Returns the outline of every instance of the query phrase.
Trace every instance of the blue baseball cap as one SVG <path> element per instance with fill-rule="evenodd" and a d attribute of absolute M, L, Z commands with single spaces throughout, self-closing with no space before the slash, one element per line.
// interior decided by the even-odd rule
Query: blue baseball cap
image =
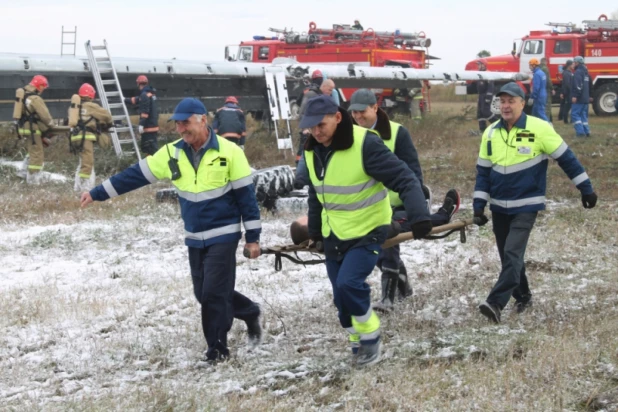
<path fill-rule="evenodd" d="M 525 96 L 524 92 L 520 86 L 516 83 L 514 82 L 510 82 L 501 87 L 497 95 L 498 96 L 503 95 L 501 94 L 506 94 L 510 95 L 514 97 L 519 97 L 525 100 Z"/>
<path fill-rule="evenodd" d="M 309 100 L 307 104 L 305 112 L 299 125 L 299 128 L 304 129 L 313 127 L 321 122 L 325 115 L 328 115 L 337 113 L 339 108 L 334 102 L 330 96 L 320 95 Z"/>
<path fill-rule="evenodd" d="M 195 98 L 185 98 L 179 102 L 174 111 L 174 114 L 170 117 L 169 121 L 185 121 L 194 114 L 207 114 L 207 110 L 203 103 L 199 100 Z"/>

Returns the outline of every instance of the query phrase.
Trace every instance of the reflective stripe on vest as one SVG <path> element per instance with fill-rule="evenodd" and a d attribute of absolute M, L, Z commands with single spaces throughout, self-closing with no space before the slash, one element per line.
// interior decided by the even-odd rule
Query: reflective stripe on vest
<path fill-rule="evenodd" d="M 349 149 L 333 151 L 327 165 L 324 165 L 324 181 L 319 180 L 315 174 L 314 151 L 305 151 L 305 156 L 311 181 L 316 191 L 318 199 L 323 206 L 321 218 L 322 222 L 322 235 L 327 238 L 332 231 L 339 240 L 348 240 L 364 236 L 379 226 L 390 224 L 392 214 L 387 191 L 383 185 L 365 173 L 363 165 L 363 154 L 362 149 L 367 129 L 354 125 L 353 144 Z"/>
<path fill-rule="evenodd" d="M 92 133 L 88 133 L 88 132 L 83 135 L 80 133 L 77 135 L 75 135 L 71 136 L 71 141 L 81 141 L 83 137 L 86 140 L 96 141 L 96 135 Z"/>
<path fill-rule="evenodd" d="M 391 138 L 388 140 L 383 140 L 384 143 L 389 149 L 392 153 L 396 153 L 395 152 L 396 141 L 399 129 L 401 125 L 390 120 L 391 134 Z M 391 206 L 395 207 L 404 205 L 403 203 L 399 196 L 400 195 L 396 192 L 389 190 L 388 193 Z"/>
<path fill-rule="evenodd" d="M 31 130 L 29 129 L 19 129 L 19 134 L 22 136 L 30 136 L 31 134 Z M 41 135 L 41 132 L 38 130 L 34 130 L 34 134 L 37 135 Z"/>
<path fill-rule="evenodd" d="M 227 213 L 230 209 L 231 191 L 251 185 L 253 181 L 248 163 L 234 160 L 238 153 L 237 145 L 213 134 L 211 138 L 217 139 L 218 149 L 207 149 L 201 156 L 199 166 L 193 164 L 193 156 L 185 151 L 179 141 L 169 144 L 153 155 L 141 160 L 138 166 L 149 183 L 171 176 L 169 161 L 172 157 L 176 159 L 181 176 L 172 182 L 179 197 L 185 221 L 185 236 L 187 240 L 207 241 L 217 237 L 241 232 L 241 214 Z M 259 229 L 261 224 L 259 219 L 244 221 L 245 230 Z M 219 212 L 226 218 L 225 223 L 220 219 Z"/>

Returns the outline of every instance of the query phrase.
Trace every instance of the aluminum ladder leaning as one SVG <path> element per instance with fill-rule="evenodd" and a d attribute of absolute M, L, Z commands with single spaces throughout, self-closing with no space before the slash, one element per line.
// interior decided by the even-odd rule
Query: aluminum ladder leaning
<path fill-rule="evenodd" d="M 114 125 L 121 124 L 109 130 L 117 157 L 120 157 L 124 154 L 130 154 L 135 153 L 139 161 L 141 157 L 134 129 L 131 123 L 129 113 L 124 103 L 124 98 L 118 77 L 111 58 L 106 40 L 103 40 L 103 45 L 97 46 L 92 45 L 89 39 L 85 44 L 87 54 L 91 71 L 96 84 L 97 90 L 103 107 L 111 112 Z M 127 145 L 132 144 L 132 150 L 123 152 L 122 145 Z M 95 55 L 95 51 L 103 51 L 99 55 Z M 127 137 L 120 139 L 119 134 Z"/>

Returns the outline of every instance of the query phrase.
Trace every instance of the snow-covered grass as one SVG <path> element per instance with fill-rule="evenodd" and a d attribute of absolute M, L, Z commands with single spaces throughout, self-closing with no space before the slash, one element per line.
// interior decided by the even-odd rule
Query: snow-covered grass
<path fill-rule="evenodd" d="M 284 260 L 282 272 L 274 272 L 272 255 L 249 261 L 238 251 L 237 289 L 262 304 L 265 343 L 253 351 L 246 346 L 246 326 L 236 321 L 230 334 L 231 361 L 214 366 L 201 362 L 205 346 L 200 324 L 199 307 L 193 295 L 178 206 L 154 203 L 155 190 L 168 185 L 149 187 L 81 211 L 71 180 L 28 188 L 9 166 L 0 166 L 0 410 L 454 410 L 614 410 L 618 404 L 618 286 L 616 157 L 613 122 L 591 117 L 594 139 L 573 140 L 570 126 L 556 126 L 585 165 L 601 198 L 596 209 L 584 210 L 571 183 L 554 164 L 549 171 L 548 210 L 539 216 L 525 257 L 534 297 L 533 309 L 519 316 L 508 306 L 499 327 L 488 323 L 478 312 L 477 306 L 486 296 L 498 276 L 499 262 L 490 225 L 469 230 L 467 243 L 461 244 L 456 236 L 438 241 L 412 241 L 401 249 L 414 289 L 413 298 L 399 304 L 396 314 L 381 316 L 385 358 L 380 364 L 362 371 L 350 367 L 346 333 L 339 327 L 324 266 L 302 266 Z M 436 204 L 450 186 L 462 192 L 462 217 L 469 217 L 479 139 L 466 133 L 476 122 L 442 124 L 437 114 L 411 129 L 421 157 L 426 182 L 433 187 Z M 262 245 L 288 243 L 287 226 L 296 215 L 264 215 Z M 59 144 L 50 154 L 50 171 L 72 177 L 76 162 Z M 98 160 L 97 170 L 111 171 L 122 166 L 111 158 Z M 368 278 L 376 300 L 379 292 L 379 272 Z M 265 143 L 253 155 L 277 158 Z"/>
<path fill-rule="evenodd" d="M 262 304 L 265 343 L 253 351 L 246 346 L 246 326 L 236 321 L 230 334 L 232 360 L 214 367 L 202 361 L 205 344 L 200 325 L 198 305 L 193 295 L 177 205 L 154 203 L 154 189 L 148 188 L 81 211 L 68 183 L 34 189 L 14 186 L 24 209 L 34 196 L 49 199 L 61 209 L 54 214 L 51 207 L 36 219 L 25 209 L 23 218 L 3 218 L 0 228 L 0 405 L 11 410 L 363 410 L 532 410 L 583 409 L 588 399 L 614 386 L 618 375 L 618 302 L 615 203 L 600 203 L 599 208 L 585 212 L 577 202 L 552 203 L 539 220 L 528 248 L 527 260 L 535 299 L 532 311 L 517 316 L 508 306 L 500 326 L 489 325 L 476 309 L 496 279 L 499 266 L 490 226 L 470 229 L 465 245 L 455 237 L 438 241 L 414 241 L 403 245 L 403 254 L 414 288 L 414 297 L 400 304 L 396 314 L 382 316 L 385 359 L 374 367 L 362 371 L 350 367 L 346 333 L 339 327 L 324 266 L 297 266 L 284 260 L 282 272 L 275 272 L 270 255 L 251 262 L 238 253 L 237 289 Z M 289 216 L 264 216 L 263 244 L 286 244 Z M 376 298 L 379 291 L 379 272 L 369 278 Z M 15 204 L 5 197 L 7 215 L 14 217 Z"/>

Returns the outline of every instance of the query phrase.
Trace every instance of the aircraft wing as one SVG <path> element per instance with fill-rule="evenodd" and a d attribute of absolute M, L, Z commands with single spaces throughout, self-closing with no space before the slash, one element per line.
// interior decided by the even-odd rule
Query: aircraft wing
<path fill-rule="evenodd" d="M 270 66 L 285 69 L 287 77 L 300 78 L 311 74 L 314 70 L 319 69 L 329 78 L 334 79 L 339 87 L 340 81 L 363 83 L 368 80 L 376 79 L 398 81 L 442 81 L 446 82 L 453 81 L 476 81 L 480 80 L 503 81 L 521 81 L 529 79 L 529 75 L 525 73 L 508 72 L 471 71 L 445 72 L 433 69 L 426 69 L 404 68 L 396 66 L 380 67 L 373 67 L 356 64 L 326 64 L 276 63 Z"/>
<path fill-rule="evenodd" d="M 148 76 L 152 85 L 156 88 L 161 110 L 165 112 L 172 110 L 180 99 L 187 96 L 194 96 L 203 100 L 209 108 L 219 107 L 226 96 L 238 96 L 244 110 L 251 112 L 262 112 L 269 109 L 267 95 L 266 72 L 283 72 L 286 78 L 288 94 L 292 100 L 301 93 L 305 85 L 304 81 L 317 69 L 336 82 L 337 88 L 419 88 L 422 81 L 467 81 L 482 80 L 507 81 L 528 79 L 528 75 L 521 73 L 466 71 L 456 72 L 443 72 L 433 69 L 415 69 L 396 66 L 380 67 L 371 67 L 365 63 L 344 64 L 300 63 L 292 59 L 280 58 L 270 63 L 196 61 L 169 59 L 145 59 L 113 57 L 114 66 L 121 84 L 123 96 L 134 96 L 138 94 L 135 83 L 136 75 L 143 74 Z M 10 119 L 16 89 L 28 83 L 34 74 L 47 75 L 51 85 L 44 95 L 52 114 L 57 117 L 65 116 L 69 98 L 85 82 L 94 84 L 87 57 L 31 54 L 0 53 L 0 121 Z"/>

